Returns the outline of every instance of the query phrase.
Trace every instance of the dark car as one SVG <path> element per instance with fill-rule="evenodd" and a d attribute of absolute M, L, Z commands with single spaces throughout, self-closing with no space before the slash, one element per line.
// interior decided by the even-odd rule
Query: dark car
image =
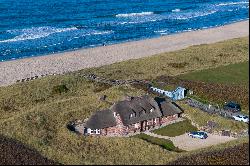
<path fill-rule="evenodd" d="M 223 110 L 228 110 L 234 112 L 240 112 L 241 110 L 241 109 L 240 105 L 234 102 L 230 101 L 231 102 L 226 103 L 223 108 L 225 109 Z"/>

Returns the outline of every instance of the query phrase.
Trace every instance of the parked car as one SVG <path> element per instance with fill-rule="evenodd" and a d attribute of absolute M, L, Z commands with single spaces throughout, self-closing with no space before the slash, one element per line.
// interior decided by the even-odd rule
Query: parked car
<path fill-rule="evenodd" d="M 190 137 L 195 138 L 206 139 L 208 136 L 206 132 L 199 131 L 195 132 L 197 131 L 188 133 L 188 136 L 192 136 Z"/>
<path fill-rule="evenodd" d="M 223 110 L 228 110 L 234 112 L 240 112 L 241 110 L 240 104 L 239 104 L 235 102 L 231 101 L 227 103 L 226 103 L 223 108 L 225 109 Z"/>
<path fill-rule="evenodd" d="M 232 116 L 234 120 L 238 121 L 242 121 L 246 123 L 250 122 L 249 121 L 249 117 L 245 115 L 239 115 L 241 114 Z"/>

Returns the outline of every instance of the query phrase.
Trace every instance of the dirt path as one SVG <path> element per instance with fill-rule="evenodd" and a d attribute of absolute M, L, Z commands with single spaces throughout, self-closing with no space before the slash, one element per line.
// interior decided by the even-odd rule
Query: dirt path
<path fill-rule="evenodd" d="M 198 149 L 211 146 L 214 145 L 223 143 L 237 139 L 232 137 L 223 136 L 208 134 L 208 138 L 206 139 L 192 138 L 187 135 L 188 134 L 179 135 L 181 136 L 171 137 L 158 135 L 148 131 L 144 133 L 146 134 L 155 137 L 159 138 L 168 139 L 172 141 L 176 147 L 177 147 L 184 150 L 189 151 Z"/>

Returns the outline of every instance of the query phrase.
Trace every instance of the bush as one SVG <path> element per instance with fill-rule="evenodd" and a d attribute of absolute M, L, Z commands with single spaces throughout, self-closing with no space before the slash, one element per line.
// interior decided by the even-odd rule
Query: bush
<path fill-rule="evenodd" d="M 69 89 L 65 86 L 67 85 L 62 84 L 64 85 L 58 85 L 53 87 L 52 94 L 60 94 L 68 92 Z"/>

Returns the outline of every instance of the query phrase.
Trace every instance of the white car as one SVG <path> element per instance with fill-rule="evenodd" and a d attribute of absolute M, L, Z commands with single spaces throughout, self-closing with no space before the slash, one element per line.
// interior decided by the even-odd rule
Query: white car
<path fill-rule="evenodd" d="M 249 121 L 249 120 L 248 116 L 242 115 L 236 115 L 232 117 L 234 118 L 233 119 L 237 121 L 242 121 L 246 123 L 250 122 Z"/>
<path fill-rule="evenodd" d="M 207 133 L 202 131 L 196 131 L 188 133 L 188 137 L 189 136 L 193 138 L 195 138 L 206 139 L 208 137 Z"/>

